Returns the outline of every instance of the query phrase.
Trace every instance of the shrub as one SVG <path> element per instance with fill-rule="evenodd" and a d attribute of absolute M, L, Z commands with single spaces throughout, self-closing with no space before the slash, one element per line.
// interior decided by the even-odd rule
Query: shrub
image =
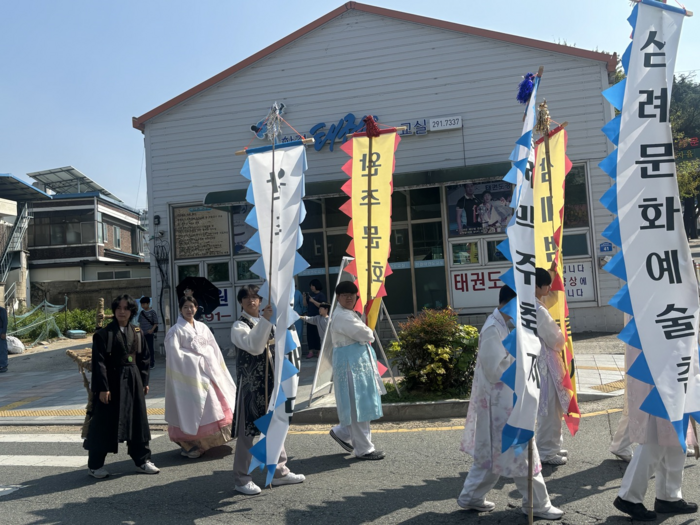
<path fill-rule="evenodd" d="M 67 330 L 83 330 L 89 333 L 93 333 L 96 329 L 96 309 L 74 309 L 67 312 L 61 311 L 48 315 L 53 318 L 58 328 L 64 335 Z M 46 323 L 40 322 L 46 318 L 43 310 L 41 308 L 29 316 L 15 321 L 11 315 L 9 317 L 9 332 L 36 324 L 28 330 L 21 332 L 17 337 L 26 342 L 32 342 L 41 337 L 47 338 L 59 335 L 53 330 L 49 330 L 48 335 L 45 331 Z M 111 315 L 111 310 L 105 309 L 105 315 Z"/>
<path fill-rule="evenodd" d="M 478 342 L 478 332 L 475 327 L 460 324 L 455 311 L 449 308 L 442 310 L 424 310 L 417 316 L 404 323 L 399 323 L 399 341 L 392 342 L 388 349 L 388 356 L 393 359 L 403 377 L 402 386 L 409 391 L 436 392 L 458 396 L 466 396 L 471 386 Z"/>

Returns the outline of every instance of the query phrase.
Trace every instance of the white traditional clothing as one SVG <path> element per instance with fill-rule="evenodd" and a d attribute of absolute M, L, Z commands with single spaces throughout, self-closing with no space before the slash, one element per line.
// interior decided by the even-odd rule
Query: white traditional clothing
<path fill-rule="evenodd" d="M 196 447 L 202 452 L 232 440 L 233 409 L 236 395 L 236 386 L 227 368 L 221 352 L 211 331 L 205 324 L 195 320 L 190 324 L 180 315 L 177 322 L 170 330 L 165 337 L 166 361 L 166 384 L 165 419 L 168 424 L 169 438 L 187 451 Z"/>
<path fill-rule="evenodd" d="M 676 501 L 682 499 L 681 486 L 686 455 L 679 442 L 677 433 L 670 421 L 652 416 L 639 408 L 654 387 L 627 375 L 628 436 L 631 442 L 640 444 L 634 451 L 631 461 L 625 472 L 618 496 L 624 500 L 634 503 L 643 503 L 649 480 L 654 475 L 656 479 L 656 497 L 661 500 Z M 628 345 L 626 345 L 626 362 L 630 367 L 640 354 L 640 350 Z M 690 434 L 685 439 L 692 441 Z"/>
<path fill-rule="evenodd" d="M 538 359 L 538 367 L 540 378 L 540 391 L 536 435 L 536 444 L 541 457 L 545 459 L 553 458 L 561 451 L 563 443 L 562 426 L 562 416 L 568 409 L 571 399 L 571 394 L 562 385 L 567 372 L 562 356 L 562 352 L 566 339 L 559 326 L 542 303 L 537 301 L 537 332 L 541 345 L 540 357 Z"/>
<path fill-rule="evenodd" d="M 236 402 L 236 416 L 235 435 L 237 439 L 233 466 L 235 486 L 242 487 L 253 480 L 249 472 L 252 456 L 249 450 L 253 447 L 255 436 L 260 433 L 253 422 L 266 414 L 268 408 L 265 401 L 265 363 L 268 359 L 267 387 L 270 396 L 274 387 L 274 327 L 265 317 L 252 317 L 244 311 L 241 318 L 234 323 L 231 330 L 231 341 L 238 350 L 237 362 L 238 394 Z M 291 471 L 286 467 L 287 457 L 285 447 L 283 445 L 273 478 L 285 477 Z"/>
<path fill-rule="evenodd" d="M 528 464 L 526 452 L 516 456 L 514 446 L 502 453 L 502 433 L 513 407 L 513 390 L 501 381 L 501 376 L 514 360 L 503 345 L 503 341 L 510 332 L 500 310 L 496 309 L 487 319 L 481 332 L 471 396 L 460 450 L 475 458 L 457 502 L 463 507 L 482 504 L 486 493 L 494 487 L 500 476 L 512 477 L 523 498 L 523 508 L 529 505 L 527 490 Z M 541 472 L 541 466 L 537 449 L 533 447 L 533 477 L 534 510 L 544 512 L 552 507 Z"/>
<path fill-rule="evenodd" d="M 352 311 L 338 305 L 333 314 L 330 326 L 333 349 L 333 361 L 334 389 L 338 414 L 340 423 L 331 430 L 340 439 L 351 444 L 354 449 L 354 454 L 358 457 L 374 452 L 375 448 L 371 441 L 370 421 L 378 419 L 383 415 L 380 395 L 386 392 L 378 373 L 376 357 L 370 343 L 374 341 L 373 331 Z"/>

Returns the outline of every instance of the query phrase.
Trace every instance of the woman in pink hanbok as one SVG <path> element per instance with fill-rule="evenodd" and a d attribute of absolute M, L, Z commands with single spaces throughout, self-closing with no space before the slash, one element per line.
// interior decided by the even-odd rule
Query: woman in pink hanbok
<path fill-rule="evenodd" d="M 170 440 L 180 445 L 182 455 L 189 458 L 198 458 L 208 449 L 224 444 L 232 440 L 233 407 L 235 406 L 236 386 L 227 368 L 218 345 L 210 329 L 204 324 L 193 319 L 199 305 L 191 295 L 180 298 L 180 315 L 176 324 L 169 331 L 165 338 L 166 360 L 166 391 L 165 414 Z"/>

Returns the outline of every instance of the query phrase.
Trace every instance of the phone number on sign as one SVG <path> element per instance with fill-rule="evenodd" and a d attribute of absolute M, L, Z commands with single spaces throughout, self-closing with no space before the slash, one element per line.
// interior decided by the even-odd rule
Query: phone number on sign
<path fill-rule="evenodd" d="M 435 119 L 431 119 L 430 122 L 429 129 L 432 131 L 436 131 L 440 130 L 462 128 L 462 121 L 461 117 L 449 117 L 447 118 Z"/>

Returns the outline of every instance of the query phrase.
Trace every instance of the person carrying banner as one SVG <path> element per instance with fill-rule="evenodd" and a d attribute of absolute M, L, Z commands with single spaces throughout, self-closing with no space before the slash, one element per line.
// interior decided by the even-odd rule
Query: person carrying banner
<path fill-rule="evenodd" d="M 513 392 L 500 378 L 514 360 L 503 344 L 510 331 L 508 327 L 511 318 L 500 311 L 517 295 L 506 284 L 499 291 L 499 305 L 487 319 L 481 331 L 472 391 L 461 446 L 462 451 L 472 456 L 474 460 L 457 501 L 461 509 L 489 512 L 495 509 L 495 503 L 485 500 L 486 494 L 495 486 L 501 476 L 512 477 L 523 498 L 522 512 L 528 514 L 528 453 L 516 453 L 514 446 L 502 453 L 502 433 L 513 407 Z M 533 453 L 533 516 L 550 520 L 558 520 L 565 513 L 551 504 L 541 470 L 538 452 L 535 446 Z"/>
<path fill-rule="evenodd" d="M 628 428 L 629 442 L 639 443 L 625 472 L 618 495 L 613 504 L 619 510 L 640 521 L 652 521 L 656 519 L 656 513 L 671 514 L 684 514 L 697 512 L 698 504 L 686 502 L 682 497 L 681 487 L 686 454 L 681 447 L 676 430 L 668 420 L 655 417 L 639 409 L 654 387 L 627 375 Z M 656 497 L 653 511 L 648 510 L 643 504 L 649 480 L 654 475 L 656 480 Z M 626 350 L 626 361 L 633 364 L 642 352 L 628 344 Z"/>
<path fill-rule="evenodd" d="M 114 321 L 94 334 L 92 349 L 92 373 L 91 388 L 94 401 L 87 437 L 82 446 L 89 451 L 88 464 L 88 474 L 97 479 L 108 478 L 109 472 L 103 467 L 108 453 L 118 453 L 118 443 L 127 441 L 128 452 L 135 464 L 138 472 L 149 474 L 158 474 L 159 470 L 151 461 L 149 442 L 151 438 L 145 401 L 148 391 L 150 357 L 148 347 L 140 329 L 130 323 L 138 309 L 136 302 L 130 295 L 121 295 L 112 302 Z"/>
<path fill-rule="evenodd" d="M 543 268 L 536 268 L 537 332 L 541 345 L 541 350 L 538 365 L 540 376 L 540 393 L 537 422 L 536 443 L 543 464 L 562 465 L 567 463 L 568 450 L 563 450 L 562 417 L 571 400 L 570 395 L 563 386 L 563 380 L 567 373 L 562 354 L 566 339 L 558 324 L 552 317 L 543 302 L 549 296 L 552 279 L 551 273 Z"/>
<path fill-rule="evenodd" d="M 381 460 L 385 458 L 385 453 L 376 449 L 371 440 L 370 421 L 382 418 L 381 395 L 386 392 L 378 372 L 376 356 L 371 346 L 374 341 L 373 330 L 363 323 L 354 310 L 358 297 L 358 288 L 352 281 L 342 281 L 335 289 L 337 305 L 331 320 L 330 331 L 333 347 L 333 367 L 334 387 L 338 416 L 340 423 L 331 429 L 330 436 L 345 450 L 361 460 Z"/>
<path fill-rule="evenodd" d="M 168 332 L 164 341 L 166 352 L 166 387 L 165 414 L 170 440 L 181 446 L 181 456 L 193 459 L 199 458 L 206 450 L 222 445 L 232 440 L 233 409 L 236 395 L 236 386 L 226 366 L 217 342 L 208 326 L 194 319 L 199 305 L 192 296 L 184 296 L 179 299 L 180 314 L 177 322 Z"/>
<path fill-rule="evenodd" d="M 270 320 L 273 315 L 272 307 L 268 305 L 260 312 L 260 298 L 257 285 L 242 286 L 237 295 L 237 299 L 243 310 L 241 317 L 233 325 L 231 331 L 231 340 L 237 349 L 236 374 L 237 389 L 234 434 L 237 438 L 233 468 L 235 488 L 237 492 L 248 495 L 255 495 L 261 492 L 260 487 L 252 481 L 252 476 L 248 473 L 252 459 L 250 450 L 253 446 L 254 438 L 261 433 L 254 422 L 268 412 L 267 397 L 272 394 L 274 387 L 275 354 L 274 349 L 274 328 Z M 300 483 L 305 480 L 305 476 L 293 473 L 286 467 L 287 455 L 283 446 L 271 485 L 276 486 Z"/>

